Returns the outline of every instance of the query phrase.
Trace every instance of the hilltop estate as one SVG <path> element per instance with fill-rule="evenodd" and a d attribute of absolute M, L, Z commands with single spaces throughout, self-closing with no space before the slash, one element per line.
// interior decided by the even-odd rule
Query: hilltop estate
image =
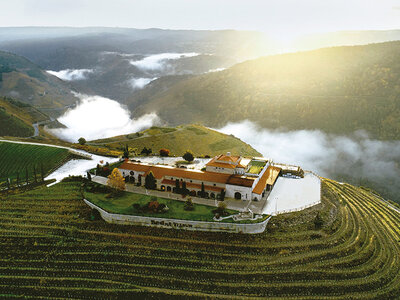
<path fill-rule="evenodd" d="M 144 185 L 144 179 L 148 174 L 152 173 L 156 180 L 156 188 L 162 191 L 175 192 L 177 188 L 184 186 L 188 189 L 191 196 L 201 196 L 207 198 L 223 200 L 225 197 L 246 200 L 253 200 L 257 201 L 267 199 L 279 175 L 282 174 L 282 168 L 272 165 L 270 161 L 263 158 L 255 158 L 249 159 L 238 156 L 233 156 L 229 152 L 225 155 L 222 154 L 213 158 L 207 163 L 204 171 L 169 167 L 160 165 L 150 165 L 133 162 L 127 159 L 119 168 L 121 174 L 128 180 L 139 185 Z"/>

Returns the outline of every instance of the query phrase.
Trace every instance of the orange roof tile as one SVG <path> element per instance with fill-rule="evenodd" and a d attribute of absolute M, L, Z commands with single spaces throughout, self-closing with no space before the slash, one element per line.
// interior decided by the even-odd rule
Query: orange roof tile
<path fill-rule="evenodd" d="M 205 190 L 208 190 L 213 191 L 220 192 L 224 189 L 223 188 L 206 185 L 204 185 Z M 186 182 L 186 186 L 188 189 L 193 188 L 201 189 L 201 184 L 192 183 L 188 182 Z M 175 187 L 175 180 L 171 180 L 165 179 L 160 183 L 165 184 L 174 185 Z"/>
<path fill-rule="evenodd" d="M 145 172 L 145 176 L 151 171 L 156 179 L 160 179 L 164 177 L 175 177 L 191 179 L 207 182 L 226 183 L 230 175 L 231 174 L 227 174 L 212 172 L 206 172 L 179 168 L 175 168 L 160 166 L 146 165 L 130 162 L 125 162 L 118 168 L 130 170 L 134 171 Z"/>
<path fill-rule="evenodd" d="M 280 172 L 283 169 L 276 167 L 272 166 L 268 166 L 268 168 L 267 169 L 259 180 L 254 189 L 253 188 L 253 193 L 260 194 L 263 192 L 267 184 L 272 185 L 273 185 L 278 177 Z"/>
<path fill-rule="evenodd" d="M 236 167 L 236 165 L 224 163 L 215 162 L 214 160 L 214 162 L 210 161 L 210 162 L 206 164 L 206 166 L 215 167 L 225 168 L 230 169 L 235 169 Z"/>
<path fill-rule="evenodd" d="M 225 155 L 222 154 L 220 155 L 216 158 L 216 160 L 221 161 L 234 162 L 236 162 L 242 157 L 238 156 Z"/>
<path fill-rule="evenodd" d="M 238 185 L 248 187 L 252 187 L 253 184 L 255 179 L 253 178 L 241 176 L 235 175 L 233 175 L 228 179 L 227 184 Z"/>

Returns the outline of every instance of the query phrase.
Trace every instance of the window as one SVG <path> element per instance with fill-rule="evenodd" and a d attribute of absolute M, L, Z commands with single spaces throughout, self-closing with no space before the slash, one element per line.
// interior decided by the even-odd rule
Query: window
<path fill-rule="evenodd" d="M 216 184 L 213 184 L 213 186 L 216 186 Z"/>
<path fill-rule="evenodd" d="M 189 181 L 192 182 L 192 180 Z"/>

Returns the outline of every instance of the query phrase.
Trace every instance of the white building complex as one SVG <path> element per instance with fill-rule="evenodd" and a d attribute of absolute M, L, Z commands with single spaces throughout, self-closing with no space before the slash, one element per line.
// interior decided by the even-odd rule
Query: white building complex
<path fill-rule="evenodd" d="M 207 163 L 204 171 L 186 169 L 167 166 L 146 164 L 125 160 L 119 168 L 120 173 L 125 177 L 127 181 L 140 185 L 144 185 L 146 176 L 150 175 L 154 176 L 156 183 L 156 188 L 162 191 L 175 192 L 180 192 L 184 191 L 192 196 L 196 196 L 214 199 L 222 199 L 226 197 L 250 201 L 250 200 L 257 201 L 267 199 L 273 188 L 278 178 L 282 173 L 282 168 L 271 164 L 269 160 L 262 158 L 255 158 L 249 159 L 231 155 L 229 152 L 225 155 L 220 155 L 213 158 Z"/>

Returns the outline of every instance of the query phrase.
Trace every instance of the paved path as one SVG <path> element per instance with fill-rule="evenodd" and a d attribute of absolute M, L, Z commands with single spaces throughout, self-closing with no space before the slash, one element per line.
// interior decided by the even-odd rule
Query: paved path
<path fill-rule="evenodd" d="M 27 144 L 32 145 L 45 146 L 57 148 L 66 149 L 76 154 L 78 154 L 84 157 L 85 158 L 91 158 L 93 155 L 83 150 L 71 148 L 71 147 L 62 146 L 50 144 L 40 143 L 29 142 L 21 141 L 15 141 L 3 139 L 0 139 L 0 142 L 4 142 L 20 144 Z"/>
<path fill-rule="evenodd" d="M 30 138 L 35 137 L 39 136 L 39 125 L 43 125 L 53 121 L 55 120 L 54 118 L 50 117 L 50 120 L 40 121 L 42 122 L 33 123 L 32 125 L 34 129 L 34 135 Z"/>

